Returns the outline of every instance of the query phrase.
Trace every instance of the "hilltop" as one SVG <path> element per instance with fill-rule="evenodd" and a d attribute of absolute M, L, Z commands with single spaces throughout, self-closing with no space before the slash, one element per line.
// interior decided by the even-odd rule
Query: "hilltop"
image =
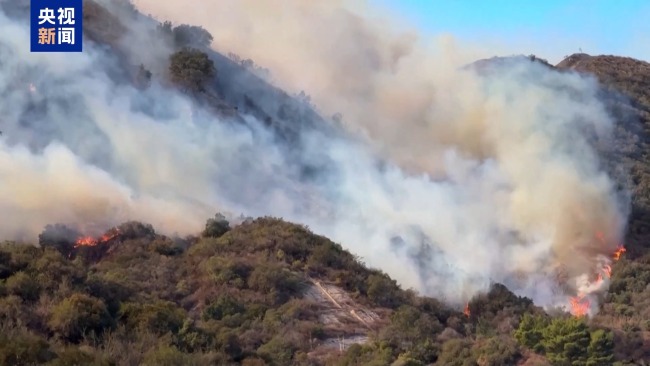
<path fill-rule="evenodd" d="M 613 265 L 610 289 L 594 319 L 576 318 L 560 310 L 545 312 L 526 298 L 515 295 L 504 285 L 495 283 L 487 293 L 473 297 L 464 310 L 451 307 L 442 299 L 429 298 L 404 288 L 382 271 L 370 268 L 336 242 L 312 232 L 309 228 L 274 217 L 246 218 L 231 223 L 222 214 L 206 220 L 204 231 L 185 237 L 163 235 L 147 223 L 128 221 L 93 238 L 57 223 L 44 228 L 37 243 L 3 242 L 0 246 L 0 364 L 97 365 L 415 365 L 643 365 L 650 356 L 650 250 L 650 159 L 648 145 L 650 122 L 650 64 L 623 57 L 576 54 L 553 66 L 534 56 L 529 60 L 561 72 L 579 72 L 595 76 L 603 86 L 601 97 L 618 123 L 614 142 L 601 148 L 620 184 L 630 188 L 633 209 L 626 240 L 627 253 Z M 296 168 L 298 179 L 313 180 L 327 168 L 327 158 L 304 157 L 304 132 L 339 135 L 338 117 L 323 118 L 305 93 L 292 96 L 271 83 L 267 71 L 253 61 L 210 49 L 211 35 L 201 27 L 157 21 L 138 12 L 128 1 L 88 1 L 84 1 L 85 41 L 103 51 L 112 79 L 145 91 L 153 82 L 185 94 L 192 101 L 193 113 L 216 115 L 221 123 L 255 129 L 246 117 L 251 115 L 269 127 Z M 160 52 L 149 59 L 136 58 L 130 47 L 143 34 L 154 34 L 152 48 Z M 0 2 L 9 15 L 24 18 L 26 2 Z M 479 61 L 479 68 L 485 69 L 508 58 Z M 131 29 L 130 17 L 138 19 L 139 29 Z"/>

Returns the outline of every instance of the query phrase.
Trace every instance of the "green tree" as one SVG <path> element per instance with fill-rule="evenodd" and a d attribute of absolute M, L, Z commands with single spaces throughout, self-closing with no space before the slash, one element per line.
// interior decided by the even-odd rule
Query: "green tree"
<path fill-rule="evenodd" d="M 169 69 L 172 82 L 173 82 L 183 89 L 192 92 L 200 92 L 205 91 L 205 84 L 211 79 L 216 76 L 216 70 L 213 61 L 209 58 L 207 54 L 195 49 L 187 48 L 174 53 L 170 57 L 170 64 Z"/>
<path fill-rule="evenodd" d="M 517 329 L 514 334 L 515 339 L 522 345 L 532 350 L 537 353 L 541 353 L 544 351 L 543 336 L 544 329 L 548 326 L 548 319 L 545 317 L 537 315 L 532 315 L 526 312 L 523 316 Z"/>
<path fill-rule="evenodd" d="M 591 332 L 591 340 L 588 349 L 589 357 L 587 363 L 588 366 L 602 366 L 611 365 L 614 359 L 614 353 L 613 355 L 614 346 L 613 335 L 611 331 L 606 331 L 601 329 Z"/>
<path fill-rule="evenodd" d="M 401 302 L 400 295 L 400 289 L 396 282 L 385 275 L 381 274 L 371 274 L 367 280 L 367 294 L 369 299 L 381 306 L 393 308 L 399 306 Z"/>
<path fill-rule="evenodd" d="M 172 30 L 174 43 L 177 48 L 192 47 L 201 48 L 205 48 L 209 47 L 213 40 L 213 36 L 205 29 L 199 26 L 193 26 L 184 24 L 176 27 Z"/>
<path fill-rule="evenodd" d="M 547 358 L 555 365 L 580 366 L 586 365 L 588 355 L 587 351 L 591 341 L 589 330 L 584 320 L 580 318 L 569 317 L 571 318 L 558 318 L 553 320 L 543 331 L 543 343 Z"/>
<path fill-rule="evenodd" d="M 205 228 L 202 233 L 202 237 L 212 237 L 217 238 L 223 235 L 231 229 L 229 223 L 224 215 L 217 213 L 214 218 L 208 219 L 206 223 Z"/>
<path fill-rule="evenodd" d="M 383 330 L 382 338 L 387 340 L 400 352 L 408 352 L 408 357 L 427 363 L 433 362 L 436 360 L 439 350 L 434 341 L 437 334 L 441 332 L 443 328 L 438 319 L 410 305 L 404 305 L 399 307 L 397 311 L 391 315 L 391 322 L 389 326 Z"/>

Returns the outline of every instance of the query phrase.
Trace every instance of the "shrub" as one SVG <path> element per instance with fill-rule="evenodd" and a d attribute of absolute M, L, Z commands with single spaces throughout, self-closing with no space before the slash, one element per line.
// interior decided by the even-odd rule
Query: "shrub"
<path fill-rule="evenodd" d="M 92 349 L 82 349 L 79 347 L 66 347 L 64 350 L 57 352 L 57 356 L 55 359 L 48 363 L 48 366 L 58 366 L 81 365 L 104 366 L 114 365 L 104 357 L 98 357 L 92 353 L 91 354 Z"/>
<path fill-rule="evenodd" d="M 206 261 L 206 266 L 211 279 L 218 285 L 230 285 L 239 288 L 245 287 L 247 279 L 252 269 L 248 265 L 216 256 L 215 256 Z"/>
<path fill-rule="evenodd" d="M 514 340 L 508 337 L 502 336 L 500 337 L 492 337 L 478 342 L 472 350 L 478 366 L 490 366 L 515 365 L 521 357 L 521 355 Z"/>
<path fill-rule="evenodd" d="M 72 342 L 77 342 L 85 335 L 91 332 L 99 334 L 105 329 L 112 325 L 112 319 L 104 303 L 99 299 L 80 293 L 76 293 L 63 300 L 54 307 L 48 324 L 51 329 L 61 336 Z"/>
<path fill-rule="evenodd" d="M 61 283 L 68 282 L 73 285 L 80 285 L 83 281 L 85 277 L 85 272 L 83 267 L 77 262 L 73 262 L 67 259 L 60 253 L 52 249 L 46 249 L 41 257 L 33 261 L 29 266 L 32 273 L 36 273 L 36 278 L 41 288 L 47 291 L 51 291 L 57 289 Z"/>
<path fill-rule="evenodd" d="M 143 366 L 157 366 L 161 365 L 170 366 L 184 366 L 194 364 L 193 359 L 190 355 L 183 353 L 174 346 L 162 346 L 151 350 L 146 354 L 142 363 Z"/>
<path fill-rule="evenodd" d="M 55 354 L 51 351 L 49 345 L 44 339 L 25 330 L 13 329 L 3 326 L 0 330 L 0 365 L 12 365 L 12 366 L 40 364 L 44 363 L 54 358 Z"/>
<path fill-rule="evenodd" d="M 85 291 L 92 296 L 103 300 L 109 312 L 113 317 L 117 315 L 120 308 L 120 304 L 130 298 L 132 294 L 132 290 L 116 282 L 95 276 L 91 276 L 85 283 Z"/>
<path fill-rule="evenodd" d="M 462 339 L 451 339 L 443 344 L 440 355 L 435 365 L 454 366 L 473 366 L 477 363 L 475 357 L 472 355 L 470 350 L 471 344 L 468 340 Z"/>
<path fill-rule="evenodd" d="M 144 304 L 130 303 L 124 304 L 120 310 L 119 319 L 127 324 L 130 329 L 150 331 L 161 335 L 169 332 L 173 333 L 177 333 L 184 322 L 185 314 L 183 310 L 179 308 L 173 303 L 165 301 L 158 301 L 152 304 Z"/>
<path fill-rule="evenodd" d="M 224 295 L 219 297 L 216 301 L 211 304 L 204 310 L 203 315 L 203 319 L 206 320 L 212 319 L 216 320 L 220 320 L 225 317 L 238 314 L 243 313 L 245 309 L 243 305 L 232 297 L 227 295 Z"/>
<path fill-rule="evenodd" d="M 275 303 L 284 303 L 299 290 L 300 284 L 300 279 L 293 273 L 279 266 L 271 265 L 260 265 L 252 272 L 248 279 L 248 285 L 250 288 L 260 292 L 269 294 Z"/>
<path fill-rule="evenodd" d="M 260 347 L 257 351 L 257 354 L 272 365 L 290 365 L 293 357 L 296 347 L 287 341 L 280 335 L 274 337 L 268 342 Z"/>
<path fill-rule="evenodd" d="M 212 342 L 213 336 L 202 329 L 195 326 L 194 322 L 190 319 L 186 319 L 183 324 L 177 335 L 175 343 L 180 350 L 191 353 L 206 350 L 211 346 Z"/>
<path fill-rule="evenodd" d="M 41 288 L 37 281 L 30 275 L 22 271 L 17 273 L 16 273 L 7 279 L 6 284 L 7 293 L 18 296 L 24 300 L 30 302 L 38 300 L 40 295 Z"/>

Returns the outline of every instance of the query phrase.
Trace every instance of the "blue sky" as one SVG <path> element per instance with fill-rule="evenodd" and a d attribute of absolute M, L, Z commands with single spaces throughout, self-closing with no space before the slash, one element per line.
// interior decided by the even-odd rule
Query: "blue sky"
<path fill-rule="evenodd" d="M 370 0 L 400 16 L 424 34 L 434 36 L 444 33 L 455 35 L 459 41 L 478 44 L 495 44 L 514 53 L 529 54 L 533 53 L 556 63 L 566 55 L 581 51 L 591 54 L 611 54 L 633 57 L 650 61 L 650 0 L 427 0 Z"/>

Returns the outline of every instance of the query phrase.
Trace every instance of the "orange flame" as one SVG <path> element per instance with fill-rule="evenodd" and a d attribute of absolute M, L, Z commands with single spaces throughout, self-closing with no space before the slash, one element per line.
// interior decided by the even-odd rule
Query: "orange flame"
<path fill-rule="evenodd" d="M 626 252 L 626 248 L 622 245 L 619 245 L 613 256 L 614 261 L 618 261 L 620 258 L 622 254 Z"/>
<path fill-rule="evenodd" d="M 80 237 L 76 242 L 74 247 L 76 248 L 82 246 L 94 246 L 98 244 L 98 241 L 92 237 Z"/>
<path fill-rule="evenodd" d="M 574 316 L 580 317 L 584 316 L 588 313 L 590 306 L 590 301 L 587 299 L 585 299 L 580 296 L 576 297 L 574 297 L 570 298 L 571 312 Z"/>
<path fill-rule="evenodd" d="M 579 317 L 585 316 L 588 314 L 591 304 L 590 300 L 585 298 L 586 294 L 581 292 L 576 297 L 572 297 L 569 299 L 572 315 Z M 611 279 L 612 271 L 612 266 L 606 263 L 602 268 L 602 272 L 597 274 L 596 282 L 592 283 L 598 286 L 603 282 L 604 276 Z M 622 254 L 626 252 L 624 245 L 619 245 L 612 257 L 614 261 L 619 260 Z M 604 244 L 605 242 L 605 238 L 602 232 L 596 232 L 595 236 L 597 240 Z"/>
<path fill-rule="evenodd" d="M 469 318 L 471 313 L 470 311 L 469 304 L 470 303 L 467 303 L 464 309 L 463 313 Z"/>
<path fill-rule="evenodd" d="M 108 242 L 119 235 L 119 231 L 116 229 L 112 232 L 110 232 L 103 235 L 100 238 L 96 239 L 92 237 L 88 236 L 79 238 L 75 243 L 74 248 L 77 248 L 83 246 L 95 246 L 99 244 Z"/>

